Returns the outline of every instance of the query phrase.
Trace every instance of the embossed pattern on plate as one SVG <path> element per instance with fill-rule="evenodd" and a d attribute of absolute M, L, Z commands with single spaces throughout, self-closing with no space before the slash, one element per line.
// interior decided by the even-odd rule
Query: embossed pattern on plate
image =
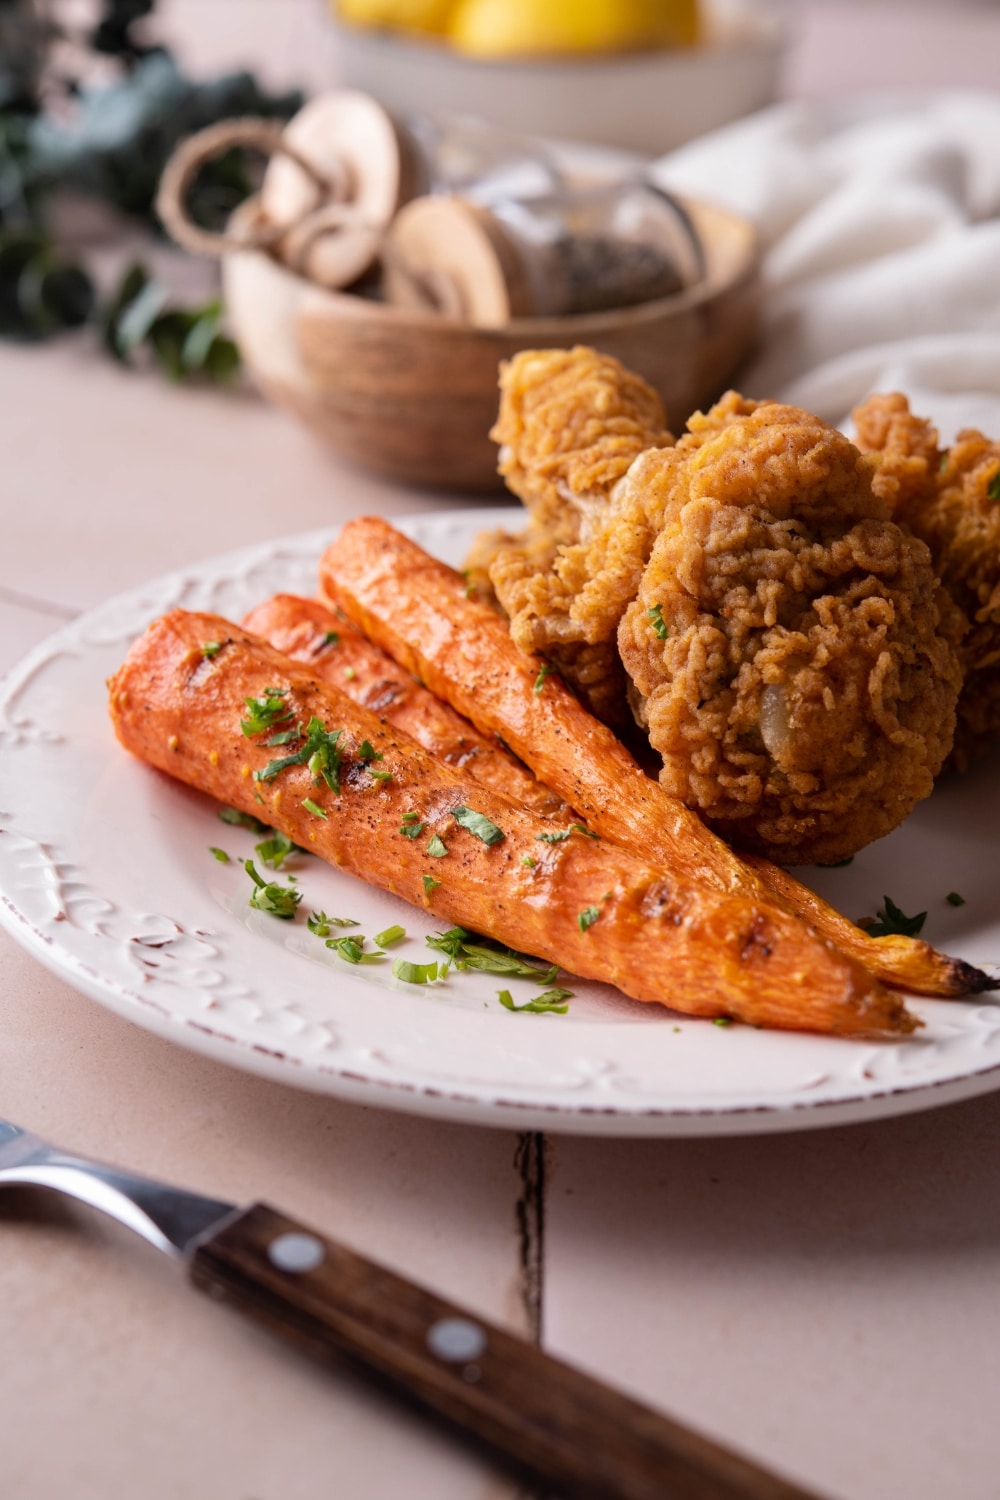
<path fill-rule="evenodd" d="M 1000 1002 L 913 1002 L 927 1024 L 915 1039 L 879 1044 L 716 1027 L 630 1001 L 606 987 L 567 980 L 576 995 L 565 1017 L 512 1014 L 498 1005 L 495 976 L 452 973 L 444 985 L 418 989 L 392 980 L 390 962 L 359 969 L 341 961 L 299 923 L 282 923 L 247 907 L 248 885 L 240 861 L 252 853 L 253 835 L 218 823 L 211 803 L 123 755 L 106 720 L 104 681 L 148 622 L 175 605 L 239 617 L 271 592 L 313 592 L 317 558 L 332 533 L 311 533 L 194 565 L 111 601 L 55 634 L 0 682 L 0 922 L 38 958 L 80 990 L 148 1029 L 241 1068 L 358 1101 L 474 1122 L 603 1134 L 663 1135 L 754 1132 L 814 1126 L 901 1112 L 990 1090 L 1000 1081 Z M 943 785 L 896 834 L 860 854 L 848 869 L 804 873 L 849 916 L 873 912 L 887 892 L 907 911 L 928 909 L 927 937 L 985 968 L 1000 963 L 1000 901 L 992 874 L 1000 822 L 994 763 Z M 291 868 L 304 894 L 303 910 L 319 908 L 356 918 L 368 936 L 398 921 L 409 935 L 395 953 L 419 961 L 430 956 L 422 941 L 435 925 L 425 915 L 310 858 Z M 416 517 L 403 528 L 438 556 L 458 564 L 478 529 L 517 522 L 515 511 L 478 509 Z M 208 846 L 225 847 L 233 863 L 215 862 Z M 961 908 L 947 904 L 950 890 L 966 897 Z"/>

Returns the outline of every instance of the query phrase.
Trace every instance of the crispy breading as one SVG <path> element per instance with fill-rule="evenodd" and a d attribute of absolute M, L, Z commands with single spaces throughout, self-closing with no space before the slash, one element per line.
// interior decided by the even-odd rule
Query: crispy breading
<path fill-rule="evenodd" d="M 966 682 L 959 700 L 953 762 L 960 769 L 1000 737 L 1000 442 L 991 441 L 975 429 L 964 429 L 947 452 L 938 447 L 938 434 L 930 423 L 912 415 L 904 395 L 871 396 L 854 414 L 860 447 L 878 454 L 880 465 L 876 480 L 894 505 L 896 515 L 929 546 L 934 564 L 951 597 L 967 618 L 970 626 L 958 650 Z"/>
<path fill-rule="evenodd" d="M 927 547 L 890 519 L 888 502 L 872 492 L 877 460 L 863 457 L 841 433 L 800 409 L 766 402 L 741 412 L 729 404 L 725 412 L 694 420 L 697 443 L 669 477 L 659 534 L 635 599 L 618 630 L 620 654 L 641 698 L 640 715 L 664 761 L 661 783 L 728 837 L 781 863 L 836 862 L 896 827 L 931 787 L 950 748 L 961 672 L 956 651 L 962 620 L 935 576 Z"/>

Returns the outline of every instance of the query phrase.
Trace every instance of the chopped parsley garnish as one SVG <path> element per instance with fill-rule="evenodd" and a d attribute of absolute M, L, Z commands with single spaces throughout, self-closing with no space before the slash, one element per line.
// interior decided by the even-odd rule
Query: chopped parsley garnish
<path fill-rule="evenodd" d="M 345 678 L 349 681 L 355 680 L 357 676 L 357 671 L 351 666 L 345 667 L 344 674 Z"/>
<path fill-rule="evenodd" d="M 523 855 L 521 858 L 521 864 L 528 868 L 535 868 L 537 863 L 535 859 L 529 855 Z"/>
<path fill-rule="evenodd" d="M 927 915 L 926 911 L 908 918 L 889 897 L 883 896 L 883 908 L 879 909 L 874 920 L 870 919 L 863 924 L 870 937 L 878 937 L 890 935 L 917 936 L 922 929 Z"/>
<path fill-rule="evenodd" d="M 374 936 L 373 942 L 381 948 L 385 948 L 393 945 L 406 937 L 406 929 L 396 923 Z"/>
<path fill-rule="evenodd" d="M 548 676 L 554 673 L 555 669 L 550 663 L 543 663 L 541 668 L 536 678 L 533 689 L 534 694 L 540 696 L 544 690 L 545 683 Z"/>
<path fill-rule="evenodd" d="M 210 641 L 203 644 L 201 648 L 201 654 L 203 658 L 210 660 L 214 658 L 221 650 L 224 643 L 219 641 Z"/>
<path fill-rule="evenodd" d="M 406 983 L 421 985 L 435 981 L 438 977 L 439 969 L 437 962 L 433 962 L 426 964 L 417 964 L 401 958 L 396 958 L 392 966 L 392 976 Z"/>
<path fill-rule="evenodd" d="M 249 904 L 256 909 L 285 920 L 294 919 L 298 905 L 301 900 L 301 893 L 277 883 L 264 881 L 257 871 L 252 860 L 245 860 L 244 867 L 254 883 L 254 889 L 250 897 Z"/>
<path fill-rule="evenodd" d="M 413 840 L 419 837 L 424 830 L 426 825 L 422 822 L 408 822 L 404 821 L 398 830 L 401 834 L 409 839 Z"/>
<path fill-rule="evenodd" d="M 280 724 L 285 724 L 293 717 L 292 710 L 286 702 L 287 690 L 268 687 L 260 698 L 246 697 L 245 702 L 249 715 L 240 721 L 243 734 L 248 737 L 276 728 Z"/>
<path fill-rule="evenodd" d="M 569 839 L 574 832 L 578 833 L 592 839 L 599 839 L 600 835 L 588 829 L 580 823 L 574 823 L 567 829 L 552 833 L 545 833 L 537 835 L 537 840 L 551 844 L 557 844 Z"/>
<path fill-rule="evenodd" d="M 505 837 L 504 832 L 486 816 L 465 806 L 460 806 L 452 809 L 452 815 L 458 823 L 488 846 L 495 845 Z"/>
<path fill-rule="evenodd" d="M 445 857 L 448 853 L 448 849 L 441 838 L 436 834 L 430 838 L 427 847 L 427 853 L 431 856 L 437 858 Z"/>
<path fill-rule="evenodd" d="M 323 638 L 321 643 L 323 647 L 339 644 L 340 640 L 340 636 L 338 632 L 334 630 L 328 630 L 324 632 Z"/>
<path fill-rule="evenodd" d="M 986 494 L 988 499 L 994 502 L 1000 502 L 1000 468 L 992 476 L 987 485 L 986 490 Z"/>
<path fill-rule="evenodd" d="M 426 945 L 445 954 L 449 962 L 457 969 L 496 973 L 518 978 L 535 979 L 550 985 L 558 973 L 558 966 L 539 967 L 539 961 L 474 934 L 457 925 L 445 932 L 426 937 Z"/>
<path fill-rule="evenodd" d="M 943 452 L 940 458 L 939 465 L 939 471 L 943 471 L 947 469 L 949 462 L 949 452 Z"/>
<path fill-rule="evenodd" d="M 732 1017 L 721 1016 L 713 1018 L 713 1025 L 724 1028 L 730 1026 L 732 1023 Z"/>
<path fill-rule="evenodd" d="M 358 759 L 364 762 L 369 762 L 375 760 L 381 760 L 384 753 L 376 751 L 367 739 L 362 741 L 357 751 L 357 755 Z"/>
<path fill-rule="evenodd" d="M 255 845 L 255 852 L 262 863 L 275 870 L 279 870 L 288 856 L 294 853 L 308 853 L 303 848 L 295 843 L 285 834 L 277 830 L 267 830 L 271 836 Z"/>
<path fill-rule="evenodd" d="M 209 846 L 209 851 L 217 861 L 227 863 L 231 862 L 230 857 L 226 851 L 220 848 L 213 846 Z"/>
<path fill-rule="evenodd" d="M 290 743 L 301 736 L 299 728 L 292 728 L 271 735 L 265 742 L 267 748 L 282 746 Z"/>
<path fill-rule="evenodd" d="M 946 899 L 949 904 L 954 907 L 960 907 L 966 904 L 965 898 L 955 891 L 948 893 Z"/>
<path fill-rule="evenodd" d="M 301 805 L 314 816 L 324 820 L 328 820 L 328 813 L 311 798 L 307 798 L 303 800 Z"/>
<path fill-rule="evenodd" d="M 228 825 L 243 827 L 259 835 L 267 834 L 271 831 L 268 825 L 255 817 L 238 809 L 230 807 L 221 807 L 218 812 L 219 819 Z"/>
<path fill-rule="evenodd" d="M 583 932 L 590 928 L 599 918 L 600 912 L 598 907 L 590 905 L 578 914 L 578 923 L 579 929 Z"/>
<path fill-rule="evenodd" d="M 377 781 L 383 784 L 393 780 L 393 773 L 387 770 L 376 768 L 369 763 L 366 768 L 371 776 Z"/>
<path fill-rule="evenodd" d="M 669 631 L 668 627 L 662 616 L 662 606 L 658 603 L 654 608 L 647 610 L 647 617 L 650 621 L 655 634 L 660 640 L 664 640 L 668 637 Z"/>
<path fill-rule="evenodd" d="M 326 947 L 335 951 L 346 961 L 352 964 L 377 963 L 385 956 L 381 953 L 364 953 L 364 946 L 367 940 L 362 936 L 347 936 L 339 938 L 328 938 L 325 943 Z"/>
<path fill-rule="evenodd" d="M 324 911 L 312 912 L 307 919 L 307 926 L 309 931 L 322 938 L 328 938 L 332 927 L 355 927 L 361 924 L 353 919 L 328 916 Z"/>
<path fill-rule="evenodd" d="M 402 814 L 402 822 L 407 823 L 415 822 L 419 820 L 419 813 L 412 811 L 408 811 Z"/>
<path fill-rule="evenodd" d="M 258 770 L 253 773 L 255 781 L 271 781 L 282 771 L 292 766 L 307 764 L 316 784 L 323 780 L 336 795 L 340 794 L 339 775 L 342 753 L 339 743 L 343 734 L 342 730 L 328 732 L 318 718 L 312 717 L 305 728 L 305 743 L 299 750 L 287 756 L 271 762 L 262 770 Z"/>
<path fill-rule="evenodd" d="M 425 895 L 429 896 L 443 883 L 429 875 L 424 874 L 422 877 Z"/>
<path fill-rule="evenodd" d="M 540 1014 L 565 1014 L 568 1010 L 568 1001 L 573 998 L 573 992 L 562 988 L 554 988 L 546 990 L 535 998 L 520 1005 L 516 1004 L 508 990 L 498 991 L 499 1002 L 508 1010 L 520 1013 L 526 1012 Z"/>

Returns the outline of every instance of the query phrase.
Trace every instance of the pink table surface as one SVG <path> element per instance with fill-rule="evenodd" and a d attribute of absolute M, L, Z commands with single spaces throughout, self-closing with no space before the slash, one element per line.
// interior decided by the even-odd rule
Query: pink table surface
<path fill-rule="evenodd" d="M 838 1500 L 991 1500 L 1000 1494 L 1000 1447 L 994 1410 L 1000 1345 L 1000 1179 L 994 1160 L 1000 1098 L 894 1122 L 784 1138 L 639 1143 L 537 1138 L 422 1121 L 309 1096 L 219 1067 L 149 1036 L 79 996 L 0 936 L 0 1111 L 64 1143 L 235 1201 L 263 1196 L 567 1356 Z M 350 1381 L 321 1373 L 236 1318 L 185 1292 L 176 1269 L 100 1218 L 20 1193 L 0 1200 L 0 1494 L 21 1500 L 195 1500 L 319 1500 L 328 1496 L 498 1500 L 517 1491 L 486 1465 Z M 293 424 L 252 397 L 183 392 L 114 368 L 77 339 L 39 350 L 0 347 L 0 671 L 72 613 L 191 558 L 373 510 L 392 515 L 456 502 L 398 490 L 340 467 Z M 866 84 L 995 83 L 1000 50 L 998 11 L 856 5 L 805 6 L 787 88 L 813 94 Z M 276 81 L 323 82 L 328 64 L 321 12 L 313 0 L 168 0 L 163 10 L 194 67 L 257 63 Z"/>

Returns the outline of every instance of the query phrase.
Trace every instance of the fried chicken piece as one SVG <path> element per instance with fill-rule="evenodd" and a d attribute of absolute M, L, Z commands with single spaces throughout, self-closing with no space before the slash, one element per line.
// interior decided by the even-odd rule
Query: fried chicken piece
<path fill-rule="evenodd" d="M 580 346 L 572 350 L 523 351 L 501 368 L 501 407 L 492 435 L 501 445 L 500 471 L 529 510 L 529 527 L 521 537 L 495 535 L 480 539 L 469 564 L 477 578 L 484 565 L 497 598 L 511 620 L 511 634 L 522 650 L 543 652 L 601 720 L 622 727 L 628 724 L 624 676 L 614 639 L 621 611 L 634 593 L 645 557 L 629 571 L 624 556 L 635 549 L 628 531 L 630 505 L 619 514 L 612 501 L 615 485 L 643 453 L 672 444 L 658 394 L 613 358 Z M 620 606 L 610 609 L 610 624 L 590 620 L 586 603 L 577 606 L 578 594 L 602 564 L 588 560 L 592 543 L 609 556 L 604 569 L 625 580 Z M 640 527 L 639 553 L 647 528 Z M 601 589 L 590 588 L 590 604 Z"/>
<path fill-rule="evenodd" d="M 952 763 L 960 770 L 1000 737 L 1000 442 L 992 442 L 975 429 L 962 430 L 949 451 L 939 449 L 937 432 L 929 422 L 911 415 L 906 397 L 896 394 L 871 397 L 854 413 L 860 447 L 878 455 L 880 466 L 873 484 L 894 506 L 894 514 L 928 544 L 937 572 L 954 601 L 966 616 L 970 626 L 958 650 L 966 681 L 960 697 Z"/>
<path fill-rule="evenodd" d="M 782 864 L 837 862 L 896 827 L 931 787 L 950 748 L 962 675 L 956 650 L 962 619 L 937 579 L 926 546 L 890 519 L 890 504 L 872 491 L 877 466 L 837 431 L 799 408 L 727 398 L 720 408 L 692 421 L 694 442 L 681 463 L 664 475 L 661 526 L 635 600 L 624 613 L 618 639 L 622 658 L 640 698 L 639 712 L 664 763 L 660 782 L 727 837 Z"/>

